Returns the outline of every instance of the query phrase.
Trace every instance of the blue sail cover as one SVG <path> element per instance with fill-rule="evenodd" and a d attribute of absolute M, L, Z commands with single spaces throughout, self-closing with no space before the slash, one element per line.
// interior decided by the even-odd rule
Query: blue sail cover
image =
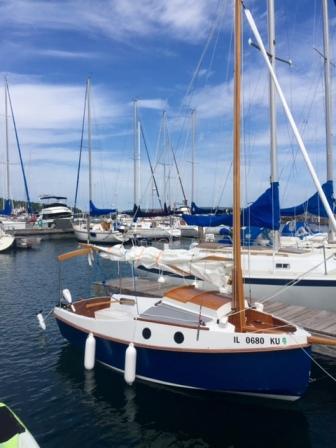
<path fill-rule="evenodd" d="M 12 211 L 12 203 L 10 199 L 6 199 L 5 201 L 4 208 L 2 209 L 0 209 L 0 215 L 8 216 L 11 215 Z"/>
<path fill-rule="evenodd" d="M 307 213 L 317 216 L 324 217 L 328 217 L 324 206 L 320 198 L 318 193 L 316 193 L 306 201 L 299 205 L 294 207 L 284 208 L 280 210 L 281 216 L 298 216 Z M 330 206 L 333 211 L 335 211 L 335 201 L 333 193 L 333 181 L 328 181 L 322 185 L 322 188 Z"/>
<path fill-rule="evenodd" d="M 114 209 L 100 209 L 95 206 L 91 200 L 90 203 L 90 216 L 98 216 L 112 214 L 116 214 L 118 210 Z"/>
<path fill-rule="evenodd" d="M 200 215 L 205 214 L 209 214 L 220 215 L 229 213 L 230 208 L 214 207 L 215 208 L 207 207 L 198 207 L 193 201 L 191 204 L 191 214 L 196 214 Z"/>
<path fill-rule="evenodd" d="M 146 217 L 151 218 L 149 217 L 169 216 L 173 214 L 173 212 L 168 205 L 168 208 L 165 202 L 163 207 L 162 209 L 158 209 L 142 210 L 140 206 L 135 204 L 132 210 L 128 210 L 121 212 L 128 215 L 129 215 L 133 217 L 134 223 L 138 218 L 142 217 Z"/>
<path fill-rule="evenodd" d="M 255 244 L 257 237 L 262 233 L 263 229 L 263 228 L 251 226 L 252 227 L 242 227 L 240 232 L 242 245 L 246 246 L 250 246 Z M 228 245 L 232 245 L 232 231 L 231 231 L 224 227 L 224 228 L 220 230 L 220 234 L 225 236 L 225 237 L 217 242 L 220 243 Z"/>
<path fill-rule="evenodd" d="M 258 227 L 275 230 L 279 230 L 280 226 L 279 186 L 279 182 L 273 182 L 269 188 L 251 205 L 241 211 L 241 226 Z M 233 220 L 233 216 L 230 212 L 222 215 L 183 215 L 183 218 L 188 225 L 196 225 L 202 227 L 213 227 L 221 225 L 225 225 L 232 226 Z"/>
<path fill-rule="evenodd" d="M 281 232 L 282 237 L 283 236 L 297 236 L 302 238 L 307 235 L 311 235 L 312 233 L 307 223 L 306 223 L 302 221 L 294 222 L 296 221 L 291 221 L 286 223 Z"/>

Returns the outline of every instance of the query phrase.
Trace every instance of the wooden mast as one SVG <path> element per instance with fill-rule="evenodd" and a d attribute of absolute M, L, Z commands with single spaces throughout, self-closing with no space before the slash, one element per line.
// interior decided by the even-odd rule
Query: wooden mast
<path fill-rule="evenodd" d="M 243 287 L 242 278 L 241 260 L 240 217 L 240 127 L 241 105 L 241 0 L 235 0 L 235 53 L 234 76 L 234 132 L 233 141 L 234 145 L 233 152 L 233 262 L 234 260 L 232 273 L 233 279 L 233 307 L 236 314 L 235 322 L 237 331 L 242 332 L 245 328 L 245 312 Z"/>

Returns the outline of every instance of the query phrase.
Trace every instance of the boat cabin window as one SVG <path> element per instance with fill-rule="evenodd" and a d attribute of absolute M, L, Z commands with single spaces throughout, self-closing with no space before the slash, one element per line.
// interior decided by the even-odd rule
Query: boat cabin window
<path fill-rule="evenodd" d="M 55 213 L 49 213 L 51 214 L 46 213 L 42 213 L 42 219 L 50 219 L 63 218 L 67 218 L 71 217 L 71 212 L 63 212 L 57 213 L 57 212 Z"/>
<path fill-rule="evenodd" d="M 181 344 L 184 340 L 184 336 L 183 333 L 180 332 L 176 332 L 174 335 L 174 340 L 177 344 Z"/>
<path fill-rule="evenodd" d="M 151 336 L 151 330 L 148 328 L 144 328 L 142 332 L 143 338 L 145 339 L 149 339 Z"/>
<path fill-rule="evenodd" d="M 288 269 L 290 268 L 290 264 L 288 263 L 276 263 L 276 266 L 274 266 L 278 269 Z"/>

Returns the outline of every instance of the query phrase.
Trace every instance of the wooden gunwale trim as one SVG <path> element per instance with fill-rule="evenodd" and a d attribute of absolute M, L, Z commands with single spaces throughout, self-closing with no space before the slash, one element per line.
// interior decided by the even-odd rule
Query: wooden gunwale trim
<path fill-rule="evenodd" d="M 259 334 L 263 332 L 267 331 L 267 333 L 278 334 L 293 334 L 293 331 L 286 330 L 285 328 L 272 328 L 268 327 L 262 328 L 263 327 L 257 328 L 256 326 L 252 326 L 248 324 L 247 323 L 245 330 L 245 332 L 256 333 L 254 334 Z"/>
<path fill-rule="evenodd" d="M 56 315 L 55 318 L 67 324 L 72 327 L 77 329 L 87 334 L 92 333 L 96 337 L 125 345 L 129 345 L 129 343 L 133 343 L 135 347 L 144 348 L 153 350 L 168 351 L 179 352 L 202 353 L 207 353 L 211 354 L 216 353 L 254 353 L 257 351 L 250 349 L 215 349 L 211 350 L 207 349 L 197 349 L 175 348 L 166 347 L 151 345 L 142 344 L 134 342 L 134 340 L 123 340 L 100 334 L 100 333 L 88 330 L 76 324 L 70 323 L 65 319 L 61 317 Z M 308 344 L 300 344 L 288 346 L 270 348 L 272 347 L 261 348 L 259 346 L 257 352 L 279 351 L 299 349 L 309 348 L 312 345 Z"/>
<path fill-rule="evenodd" d="M 103 301 L 100 302 L 90 303 L 86 305 L 87 310 L 89 308 L 94 308 L 95 306 L 108 305 L 112 303 L 115 303 L 116 301 L 112 299 Z"/>

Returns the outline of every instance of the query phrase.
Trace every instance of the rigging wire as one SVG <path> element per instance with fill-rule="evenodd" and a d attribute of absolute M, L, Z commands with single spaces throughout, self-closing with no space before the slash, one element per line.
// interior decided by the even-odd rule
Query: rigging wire
<path fill-rule="evenodd" d="M 81 133 L 80 147 L 78 165 L 77 173 L 76 186 L 75 193 L 74 206 L 74 210 L 76 209 L 77 203 L 78 194 L 79 182 L 81 163 L 83 146 L 84 134 L 85 121 L 86 117 L 87 96 L 87 85 L 86 85 L 84 101 L 84 106 L 82 122 Z"/>
<path fill-rule="evenodd" d="M 153 182 L 154 182 L 155 189 L 160 206 L 161 209 L 163 210 L 162 204 L 158 188 L 154 172 L 150 157 L 143 129 L 142 124 L 140 124 L 141 135 L 142 135 L 143 140 L 149 164 Z"/>

